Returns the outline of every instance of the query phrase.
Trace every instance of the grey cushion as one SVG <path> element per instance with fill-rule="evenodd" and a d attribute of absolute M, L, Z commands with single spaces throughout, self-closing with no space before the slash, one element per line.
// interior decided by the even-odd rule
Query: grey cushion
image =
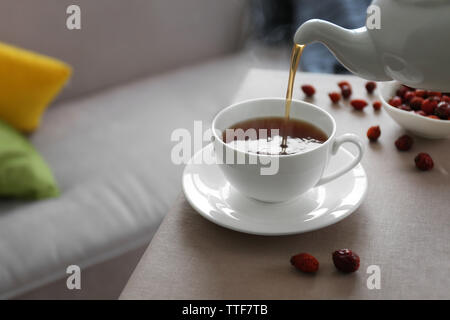
<path fill-rule="evenodd" d="M 208 125 L 216 112 L 230 103 L 233 96 L 251 66 L 259 64 L 252 54 L 240 54 L 232 57 L 142 80 L 86 97 L 52 106 L 46 113 L 41 127 L 30 139 L 49 163 L 62 190 L 60 198 L 45 201 L 22 203 L 1 201 L 0 206 L 0 297 L 9 297 L 64 275 L 66 267 L 71 264 L 85 266 L 127 250 L 151 238 L 169 207 L 180 191 L 180 179 L 183 166 L 172 165 L 170 153 L 175 143 L 170 140 L 171 132 L 177 128 L 186 128 L 192 131 L 194 120 L 204 120 Z"/>

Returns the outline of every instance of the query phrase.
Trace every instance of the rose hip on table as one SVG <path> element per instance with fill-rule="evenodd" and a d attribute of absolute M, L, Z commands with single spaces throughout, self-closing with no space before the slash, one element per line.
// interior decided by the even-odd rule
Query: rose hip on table
<path fill-rule="evenodd" d="M 350 83 L 347 81 L 343 80 L 343 81 L 338 82 L 338 86 L 342 89 L 343 86 L 347 86 L 351 87 Z"/>
<path fill-rule="evenodd" d="M 314 95 L 316 91 L 314 87 L 312 85 L 306 84 L 307 85 L 302 85 L 301 88 L 303 92 L 304 92 L 307 97 L 311 97 L 314 96 Z"/>
<path fill-rule="evenodd" d="M 431 119 L 442 120 L 449 120 L 450 116 L 450 93 L 444 93 L 436 91 L 431 91 L 420 89 L 416 89 L 403 85 L 396 91 L 395 95 L 388 102 L 390 105 L 406 112 L 414 111 L 419 115 L 425 116 Z"/>
<path fill-rule="evenodd" d="M 349 273 L 354 272 L 358 270 L 360 265 L 360 259 L 358 255 L 351 250 L 349 249 L 340 249 L 332 253 L 332 256 L 333 262 L 336 268 L 342 272 L 347 273 Z"/>
<path fill-rule="evenodd" d="M 354 109 L 360 111 L 364 109 L 368 104 L 367 101 L 366 101 L 362 99 L 352 99 L 350 103 Z"/>
<path fill-rule="evenodd" d="M 400 151 L 406 151 L 410 150 L 413 144 L 413 138 L 408 135 L 403 135 L 396 140 L 395 143 L 396 148 Z"/>
<path fill-rule="evenodd" d="M 415 157 L 414 161 L 417 168 L 422 171 L 427 171 L 431 170 L 434 166 L 434 163 L 430 155 L 426 153 L 421 152 Z"/>
<path fill-rule="evenodd" d="M 370 81 L 366 83 L 365 87 L 368 93 L 371 94 L 372 94 L 374 90 L 375 90 L 377 86 L 375 82 L 371 81 Z"/>
<path fill-rule="evenodd" d="M 291 257 L 290 261 L 293 266 L 297 269 L 303 271 L 301 272 L 310 273 L 314 273 L 318 271 L 319 267 L 319 263 L 317 259 L 313 256 L 307 253 L 301 253 Z"/>
<path fill-rule="evenodd" d="M 347 81 L 342 81 L 338 83 L 339 88 L 341 89 L 341 93 L 344 99 L 348 99 L 352 94 L 352 88 L 349 82 Z"/>
<path fill-rule="evenodd" d="M 373 108 L 375 111 L 379 111 L 381 109 L 382 105 L 383 104 L 379 101 L 375 101 L 374 103 L 373 101 Z"/>
<path fill-rule="evenodd" d="M 328 94 L 330 99 L 333 103 L 335 103 L 339 102 L 341 98 L 341 94 L 337 92 L 332 92 Z"/>
<path fill-rule="evenodd" d="M 348 99 L 352 94 L 352 88 L 350 86 L 344 85 L 341 89 L 342 97 L 343 95 L 344 99 Z"/>
<path fill-rule="evenodd" d="M 379 126 L 373 126 L 368 129 L 367 134 L 368 139 L 372 142 L 376 142 L 380 136 L 381 135 L 381 131 Z"/>

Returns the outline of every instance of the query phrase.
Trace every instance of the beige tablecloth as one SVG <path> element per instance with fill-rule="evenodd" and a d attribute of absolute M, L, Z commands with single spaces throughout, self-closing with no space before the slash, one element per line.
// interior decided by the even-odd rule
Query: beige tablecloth
<path fill-rule="evenodd" d="M 368 174 L 369 186 L 367 198 L 356 212 L 337 224 L 314 232 L 292 236 L 268 237 L 243 234 L 217 226 L 198 215 L 181 196 L 166 217 L 122 294 L 121 299 L 373 299 L 384 298 L 415 299 L 450 298 L 450 140 L 429 140 L 416 138 L 412 151 L 400 153 L 395 149 L 394 140 L 405 132 L 390 119 L 384 111 L 374 112 L 371 106 L 363 112 L 354 111 L 346 102 L 336 106 L 330 103 L 327 93 L 337 89 L 337 80 L 348 79 L 353 86 L 354 96 L 374 100 L 366 95 L 363 80 L 350 76 L 336 76 L 298 73 L 294 98 L 304 98 L 298 87 L 303 83 L 311 83 L 317 87 L 316 97 L 310 101 L 329 111 L 337 121 L 338 133 L 353 132 L 363 137 L 367 143 L 367 150 L 362 163 Z M 284 96 L 288 72 L 268 70 L 251 70 L 234 100 L 268 96 Z M 342 274 L 335 269 L 331 259 L 331 252 L 339 248 L 351 248 L 361 256 L 361 270 L 352 274 Z M 301 274 L 289 264 L 290 256 L 300 252 L 310 252 L 320 261 L 320 271 L 314 275 Z M 435 168 L 429 172 L 419 172 L 414 165 L 414 157 L 419 152 L 427 152 L 434 158 Z M 367 286 L 369 265 L 379 265 L 381 273 L 381 288 L 369 290 Z M 382 134 L 378 143 L 369 143 L 364 136 L 369 126 L 380 124 Z"/>

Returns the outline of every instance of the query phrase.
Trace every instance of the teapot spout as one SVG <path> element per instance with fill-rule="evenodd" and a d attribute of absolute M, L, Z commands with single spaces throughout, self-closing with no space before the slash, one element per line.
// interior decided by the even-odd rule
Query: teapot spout
<path fill-rule="evenodd" d="M 299 27 L 294 36 L 294 43 L 306 45 L 315 42 L 321 42 L 330 50 L 341 64 L 354 74 L 368 80 L 379 81 L 383 81 L 392 80 L 386 73 L 368 31 L 366 27 L 351 30 L 343 28 L 326 21 L 317 19 L 313 19 L 306 22 Z"/>

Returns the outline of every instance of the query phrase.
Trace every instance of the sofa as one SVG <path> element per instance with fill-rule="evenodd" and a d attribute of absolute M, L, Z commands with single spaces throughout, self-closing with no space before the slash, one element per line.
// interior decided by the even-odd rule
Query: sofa
<path fill-rule="evenodd" d="M 74 299 L 79 298 L 109 299 L 117 297 L 147 244 L 152 238 L 168 209 L 181 190 L 180 181 L 183 166 L 173 164 L 170 155 L 174 142 L 170 139 L 172 131 L 178 128 L 193 129 L 194 119 L 209 122 L 217 111 L 226 106 L 248 70 L 256 66 L 267 66 L 275 60 L 271 52 L 264 54 L 262 50 L 242 50 L 246 34 L 247 2 L 236 0 L 225 1 L 211 0 L 39 0 L 8 1 L 0 2 L 0 41 L 12 44 L 61 59 L 73 67 L 74 73 L 70 82 L 45 112 L 40 128 L 28 137 L 50 166 L 61 189 L 60 197 L 39 201 L 0 200 L 0 297 L 25 299 L 38 298 Z M 66 267 L 77 264 L 82 270 L 81 290 L 69 290 L 66 286 Z M 76 3 L 81 9 L 81 30 L 66 29 L 67 7 Z"/>

